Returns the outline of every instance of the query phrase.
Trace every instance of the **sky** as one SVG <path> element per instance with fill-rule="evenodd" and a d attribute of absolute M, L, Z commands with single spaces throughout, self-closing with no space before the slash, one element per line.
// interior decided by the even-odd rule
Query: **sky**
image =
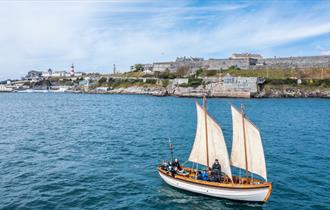
<path fill-rule="evenodd" d="M 259 53 L 265 57 L 275 57 L 314 55 L 330 55 L 330 1 L 299 0 L 279 1 L 207 1 L 169 0 L 165 1 L 137 0 L 111 0 L 103 1 L 0 1 L 0 80 L 20 78 L 30 70 L 37 70 L 44 71 L 50 68 L 54 70 L 68 70 L 73 62 L 77 71 L 111 73 L 115 63 L 118 71 L 128 71 L 133 64 L 175 60 L 179 56 L 188 56 L 208 58 L 227 58 L 233 53 L 242 52 Z"/>

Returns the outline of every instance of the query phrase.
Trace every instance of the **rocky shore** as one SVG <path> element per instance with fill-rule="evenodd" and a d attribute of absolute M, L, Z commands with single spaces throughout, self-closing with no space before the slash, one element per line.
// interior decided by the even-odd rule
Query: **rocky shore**
<path fill-rule="evenodd" d="M 159 86 L 150 87 L 134 86 L 124 88 L 119 88 L 111 90 L 104 92 L 88 92 L 91 93 L 116 94 L 136 94 L 141 95 L 164 96 L 191 97 L 200 97 L 204 96 L 211 97 L 216 97 L 249 98 L 305 98 L 309 97 L 330 98 L 330 88 L 329 90 L 317 88 L 313 89 L 309 89 L 294 87 L 266 87 L 256 93 L 253 93 L 241 91 L 221 91 L 207 87 L 200 86 L 196 87 L 183 87 L 167 88 Z"/>
<path fill-rule="evenodd" d="M 259 92 L 253 97 L 258 98 L 307 98 L 311 97 L 326 98 L 330 98 L 330 89 L 326 90 L 327 89 L 314 88 L 316 89 L 309 89 L 294 87 L 281 87 L 273 88 L 275 87 L 268 88 L 266 87 L 265 89 Z"/>
<path fill-rule="evenodd" d="M 107 91 L 107 93 L 112 94 L 136 94 L 145 95 L 162 96 L 167 96 L 168 94 L 166 88 L 156 86 L 154 87 L 148 87 L 134 86 L 130 86 L 132 87 L 124 88 L 119 88 Z"/>

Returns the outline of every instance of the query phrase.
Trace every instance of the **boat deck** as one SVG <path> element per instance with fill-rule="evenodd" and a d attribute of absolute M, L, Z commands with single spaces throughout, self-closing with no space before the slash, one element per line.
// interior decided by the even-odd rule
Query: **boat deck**
<path fill-rule="evenodd" d="M 207 181 L 196 179 L 196 173 L 193 169 L 189 168 L 184 168 L 185 171 L 188 172 L 187 175 L 176 174 L 174 177 L 168 172 L 165 170 L 163 170 L 159 165 L 158 170 L 159 172 L 167 176 L 172 177 L 179 180 L 196 184 L 202 185 L 206 185 L 212 187 L 216 187 L 235 188 L 244 189 L 244 188 L 248 189 L 263 188 L 267 187 L 268 188 L 273 186 L 270 182 L 265 182 L 261 180 L 249 178 L 234 176 L 233 177 L 233 181 L 232 181 L 227 177 L 225 177 L 223 182 L 215 182 Z"/>

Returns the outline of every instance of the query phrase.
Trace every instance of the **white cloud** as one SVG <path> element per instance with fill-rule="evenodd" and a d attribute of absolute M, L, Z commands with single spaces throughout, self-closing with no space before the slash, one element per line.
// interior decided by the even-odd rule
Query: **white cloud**
<path fill-rule="evenodd" d="M 324 50 L 323 52 L 322 50 L 320 54 L 323 55 L 330 55 L 330 50 Z"/>
<path fill-rule="evenodd" d="M 50 2 L 44 3 L 40 2 L 26 3 L 22 2 L 6 3 L 0 3 L 0 26 L 2 31 L 0 35 L 0 80 L 9 77 L 23 76 L 30 69 L 45 69 L 49 67 L 57 69 L 66 69 L 73 61 L 78 69 L 86 71 L 111 71 L 112 64 L 116 63 L 119 70 L 127 70 L 129 66 L 135 63 L 175 59 L 176 56 L 212 56 L 216 57 L 227 56 L 232 52 L 253 50 L 258 52 L 267 51 L 277 46 L 303 39 L 329 34 L 330 30 L 330 10 L 328 6 L 308 8 L 308 12 L 291 5 L 272 4 L 262 8 L 256 8 L 257 5 L 216 3 L 206 6 L 200 6 L 192 5 L 185 1 L 175 2 L 160 2 L 146 1 L 142 2 L 130 1 L 112 1 L 107 3 L 79 2 Z"/>

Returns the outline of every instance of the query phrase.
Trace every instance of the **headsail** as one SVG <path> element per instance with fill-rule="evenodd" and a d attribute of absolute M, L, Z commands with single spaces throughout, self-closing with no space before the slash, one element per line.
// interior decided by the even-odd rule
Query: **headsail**
<path fill-rule="evenodd" d="M 267 176 L 265 160 L 262 142 L 259 130 L 245 117 L 243 117 L 242 113 L 238 111 L 233 105 L 231 108 L 232 113 L 233 127 L 233 139 L 231 157 L 231 164 L 236 167 L 241 168 L 246 170 L 246 156 L 247 158 L 248 171 L 252 172 L 260 176 L 267 180 Z M 245 138 L 246 150 L 247 154 L 245 156 L 244 134 Z"/>
<path fill-rule="evenodd" d="M 222 131 L 219 125 L 207 114 L 207 121 L 208 143 L 208 153 L 210 162 L 209 168 L 215 159 L 218 159 L 220 164 L 221 164 L 222 170 L 226 175 L 232 179 L 232 177 L 229 158 L 226 145 Z M 207 153 L 206 149 L 205 116 L 203 108 L 196 102 L 197 114 L 197 126 L 195 139 L 194 143 L 189 159 L 190 161 L 204 165 L 207 165 L 207 159 L 206 155 Z"/>

